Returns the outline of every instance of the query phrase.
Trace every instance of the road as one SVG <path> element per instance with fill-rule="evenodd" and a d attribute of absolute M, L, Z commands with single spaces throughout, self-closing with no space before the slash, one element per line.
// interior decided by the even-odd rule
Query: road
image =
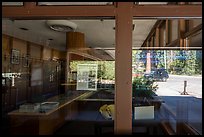
<path fill-rule="evenodd" d="M 168 78 L 167 82 L 157 82 L 159 88 L 156 93 L 160 96 L 180 96 L 181 94 L 184 90 L 184 81 L 187 81 L 186 92 L 189 94 L 187 95 L 193 96 L 198 98 L 202 98 L 202 76 L 185 76 L 173 75 L 169 75 L 169 80 Z M 182 96 L 184 96 L 183 94 Z"/>
<path fill-rule="evenodd" d="M 189 125 L 196 129 L 202 136 L 202 76 L 197 77 L 193 76 L 182 76 L 170 75 L 168 80 L 166 81 L 168 82 L 157 82 L 159 88 L 156 92 L 157 95 L 161 97 L 170 108 L 173 111 L 177 114 L 181 112 L 180 110 L 184 110 L 184 112 L 181 116 L 183 117 L 181 118 L 186 118 Z M 184 90 L 184 82 L 186 79 L 187 83 L 186 91 L 189 95 L 181 95 L 181 94 Z"/>

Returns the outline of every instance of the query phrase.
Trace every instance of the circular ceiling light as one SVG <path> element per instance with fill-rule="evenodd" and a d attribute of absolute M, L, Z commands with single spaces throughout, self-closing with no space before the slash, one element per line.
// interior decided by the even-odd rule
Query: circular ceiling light
<path fill-rule="evenodd" d="M 74 31 L 76 30 L 77 26 L 76 24 L 67 20 L 49 20 L 46 22 L 49 27 L 53 30 L 61 32 L 65 32 Z"/>

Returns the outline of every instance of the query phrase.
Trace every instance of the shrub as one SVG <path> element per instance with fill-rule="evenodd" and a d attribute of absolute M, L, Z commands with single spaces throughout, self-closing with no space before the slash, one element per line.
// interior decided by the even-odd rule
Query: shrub
<path fill-rule="evenodd" d="M 135 77 L 133 80 L 132 84 L 132 88 L 133 96 L 136 97 L 141 97 L 152 98 L 153 95 L 155 95 L 154 90 L 155 92 L 158 88 L 158 85 L 157 84 L 155 85 L 153 80 L 152 80 L 145 78 L 143 77 L 145 76 L 140 76 L 142 77 Z"/>

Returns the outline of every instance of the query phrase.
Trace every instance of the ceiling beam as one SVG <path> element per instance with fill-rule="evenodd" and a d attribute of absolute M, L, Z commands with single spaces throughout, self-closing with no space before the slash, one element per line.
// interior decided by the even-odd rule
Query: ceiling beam
<path fill-rule="evenodd" d="M 133 10 L 133 16 L 136 17 L 202 17 L 202 5 L 147 5 L 143 6 L 139 5 L 134 5 Z"/>
<path fill-rule="evenodd" d="M 151 37 L 152 37 L 155 32 L 157 27 L 159 27 L 163 22 L 164 24 L 165 20 L 157 20 L 157 21 L 154 25 L 146 38 L 141 47 L 144 47 L 147 41 L 149 41 Z"/>
<path fill-rule="evenodd" d="M 56 6 L 57 5 L 49 6 L 40 6 L 38 5 L 34 2 L 24 2 L 24 6 L 2 6 L 2 17 L 5 18 L 24 18 L 22 19 L 31 18 L 49 18 L 49 17 L 53 18 L 74 17 L 112 17 L 117 15 L 117 10 L 115 10 L 119 7 L 117 5 L 121 2 L 117 2 L 112 5 L 98 5 L 92 6 L 94 5 L 86 6 L 69 6 L 71 5 L 63 6 L 60 5 Z M 132 12 L 134 17 L 187 17 L 202 17 L 202 5 L 137 5 L 132 2 L 130 3 L 133 4 L 133 8 Z"/>
<path fill-rule="evenodd" d="M 2 17 L 9 18 L 18 18 L 22 19 L 31 18 L 50 18 L 48 17 L 54 18 L 73 17 L 110 17 L 115 16 L 115 9 L 114 5 L 109 5 L 103 6 L 99 5 L 95 6 L 40 6 L 32 4 L 24 4 L 24 6 L 2 6 Z"/>

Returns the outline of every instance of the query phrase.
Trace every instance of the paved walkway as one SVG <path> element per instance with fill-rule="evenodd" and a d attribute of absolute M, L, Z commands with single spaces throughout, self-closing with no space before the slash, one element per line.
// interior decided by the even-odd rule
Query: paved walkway
<path fill-rule="evenodd" d="M 201 135 L 202 135 L 202 98 L 198 98 L 193 96 L 187 95 L 181 95 L 177 92 L 173 93 L 173 91 L 167 91 L 163 92 L 157 92 L 157 95 L 161 97 L 169 107 L 171 110 L 177 114 L 179 111 L 185 107 L 185 113 L 181 114 L 184 116 L 182 117 L 186 117 L 187 121 L 189 124 L 189 125 L 198 130 Z"/>

